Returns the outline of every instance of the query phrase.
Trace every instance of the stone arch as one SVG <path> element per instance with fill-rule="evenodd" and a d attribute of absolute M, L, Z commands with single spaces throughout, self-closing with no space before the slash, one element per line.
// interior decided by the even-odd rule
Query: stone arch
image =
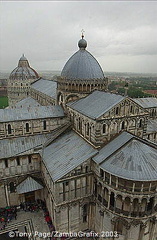
<path fill-rule="evenodd" d="M 83 91 L 86 91 L 86 84 L 84 82 L 83 87 Z"/>
<path fill-rule="evenodd" d="M 124 130 L 125 128 L 125 121 L 122 121 L 121 124 L 121 130 Z"/>
<path fill-rule="evenodd" d="M 79 90 L 78 88 L 79 92 L 82 92 L 82 84 L 79 84 Z"/>
<path fill-rule="evenodd" d="M 142 197 L 141 204 L 141 212 L 145 212 L 147 208 L 148 199 L 144 197 L 143 199 Z"/>
<path fill-rule="evenodd" d="M 78 83 L 76 83 L 75 88 L 76 91 L 79 91 L 79 87 Z"/>
<path fill-rule="evenodd" d="M 148 204 L 147 205 L 147 212 L 151 212 L 153 208 L 154 204 L 154 197 L 151 197 L 149 200 Z"/>
<path fill-rule="evenodd" d="M 70 94 L 66 97 L 65 101 L 66 103 L 72 101 L 74 101 L 80 98 L 79 97 L 77 94 Z"/>
<path fill-rule="evenodd" d="M 107 203 L 109 199 L 109 192 L 108 188 L 105 187 L 104 190 L 104 198 L 106 201 Z"/>
<path fill-rule="evenodd" d="M 90 84 L 87 84 L 87 90 L 89 93 L 90 89 Z"/>
<path fill-rule="evenodd" d="M 57 95 L 57 102 L 60 106 L 63 102 L 63 96 L 62 92 L 59 92 Z"/>
<path fill-rule="evenodd" d="M 116 211 L 120 213 L 122 208 L 123 203 L 122 196 L 123 195 L 118 194 L 116 198 Z"/>
<path fill-rule="evenodd" d="M 112 134 L 117 133 L 118 129 L 117 131 L 118 128 L 118 125 L 116 121 L 112 121 L 109 127 L 110 127 L 110 133 Z"/>
<path fill-rule="evenodd" d="M 137 198 L 133 199 L 133 206 L 132 204 L 133 208 L 133 212 L 137 212 L 139 208 L 139 200 L 140 199 Z"/>
<path fill-rule="evenodd" d="M 136 126 L 136 120 L 135 119 L 131 119 L 129 123 L 129 126 Z"/>
<path fill-rule="evenodd" d="M 130 205 L 131 201 L 130 197 L 126 196 L 128 197 L 125 197 L 124 203 L 123 210 L 129 212 L 130 210 Z"/>
<path fill-rule="evenodd" d="M 76 84 L 72 83 L 71 88 L 72 91 L 75 91 L 75 85 Z"/>
<path fill-rule="evenodd" d="M 16 186 L 15 188 L 15 183 L 14 182 L 10 182 L 9 185 L 10 189 L 10 193 L 11 193 L 15 192 Z"/>
<path fill-rule="evenodd" d="M 142 117 L 139 121 L 139 128 L 142 128 L 143 124 L 143 120 Z"/>
<path fill-rule="evenodd" d="M 113 209 L 115 206 L 115 193 L 113 192 L 111 192 L 110 197 L 110 209 Z"/>

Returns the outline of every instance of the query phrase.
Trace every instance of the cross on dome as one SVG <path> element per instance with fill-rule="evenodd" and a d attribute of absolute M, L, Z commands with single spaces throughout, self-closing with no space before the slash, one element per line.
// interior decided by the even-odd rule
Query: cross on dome
<path fill-rule="evenodd" d="M 83 40 L 84 36 L 84 32 L 85 32 L 83 28 L 81 31 L 82 32 L 82 36 L 81 36 Z"/>

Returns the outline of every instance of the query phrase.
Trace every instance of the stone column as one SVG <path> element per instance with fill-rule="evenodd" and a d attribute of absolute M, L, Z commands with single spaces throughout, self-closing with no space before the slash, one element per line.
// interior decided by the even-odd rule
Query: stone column
<path fill-rule="evenodd" d="M 114 213 L 116 210 L 116 204 L 117 196 L 118 195 L 114 194 Z"/>
<path fill-rule="evenodd" d="M 134 192 L 135 184 L 134 182 L 133 185 L 132 192 Z"/>
<path fill-rule="evenodd" d="M 104 193 L 104 188 L 102 186 L 101 193 L 102 199 L 102 203 L 103 205 Z"/>
<path fill-rule="evenodd" d="M 109 185 L 111 185 L 111 174 L 109 174 Z"/>
<path fill-rule="evenodd" d="M 131 199 L 130 203 L 129 216 L 131 216 L 132 211 L 133 199 Z"/>
<path fill-rule="evenodd" d="M 11 206 L 10 205 L 9 199 L 8 188 L 6 181 L 4 184 L 5 190 L 6 200 L 7 206 Z"/>
<path fill-rule="evenodd" d="M 139 235 L 138 240 L 143 240 L 144 233 L 146 226 L 146 224 L 142 223 L 140 225 Z"/>
<path fill-rule="evenodd" d="M 118 188 L 118 177 L 116 177 L 116 188 Z"/>
<path fill-rule="evenodd" d="M 108 204 L 107 208 L 109 209 L 110 205 L 110 197 L 111 193 L 112 192 L 108 191 Z"/>
<path fill-rule="evenodd" d="M 143 188 L 144 184 L 142 182 L 141 191 L 142 192 L 143 192 Z"/>

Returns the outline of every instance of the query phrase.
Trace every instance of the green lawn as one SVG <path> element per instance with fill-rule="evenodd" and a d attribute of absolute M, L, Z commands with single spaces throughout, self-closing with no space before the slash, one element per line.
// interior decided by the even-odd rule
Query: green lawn
<path fill-rule="evenodd" d="M 3 108 L 7 107 L 8 105 L 8 97 L 4 96 L 0 97 L 0 109 Z"/>

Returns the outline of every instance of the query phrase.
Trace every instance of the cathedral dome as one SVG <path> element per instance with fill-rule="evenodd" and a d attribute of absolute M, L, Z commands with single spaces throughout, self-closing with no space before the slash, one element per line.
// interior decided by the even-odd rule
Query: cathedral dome
<path fill-rule="evenodd" d="M 29 63 L 26 57 L 23 55 L 20 59 L 17 67 L 11 72 L 10 77 L 11 80 L 19 79 L 23 80 L 28 79 L 35 79 L 39 78 L 38 74 L 34 69 L 30 67 Z"/>
<path fill-rule="evenodd" d="M 79 49 L 67 62 L 64 67 L 61 73 L 61 77 L 65 78 L 69 80 L 85 80 L 104 79 L 104 75 L 102 69 L 97 60 L 93 57 L 91 53 L 90 53 L 86 50 L 87 44 L 86 40 L 85 40 L 82 35 L 82 39 L 80 39 L 78 43 Z"/>

